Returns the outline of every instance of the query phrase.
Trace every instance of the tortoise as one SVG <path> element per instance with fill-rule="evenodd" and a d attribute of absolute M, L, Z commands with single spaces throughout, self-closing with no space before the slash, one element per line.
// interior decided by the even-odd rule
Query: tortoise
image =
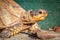
<path fill-rule="evenodd" d="M 47 14 L 46 10 L 41 9 L 31 10 L 27 11 L 25 10 L 19 5 L 14 1 L 12 0 L 0 0 L 0 37 L 10 37 L 15 35 L 19 33 L 20 32 L 24 31 L 25 32 L 29 32 L 27 33 L 34 34 L 38 32 L 36 31 L 41 31 L 41 29 L 37 23 L 38 22 L 44 20 L 46 18 Z"/>

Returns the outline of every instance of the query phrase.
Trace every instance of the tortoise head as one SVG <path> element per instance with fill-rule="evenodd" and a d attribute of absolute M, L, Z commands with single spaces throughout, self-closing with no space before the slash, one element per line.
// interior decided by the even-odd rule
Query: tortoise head
<path fill-rule="evenodd" d="M 48 13 L 44 10 L 40 9 L 38 10 L 34 10 L 30 11 L 30 14 L 33 20 L 38 21 L 44 20 L 46 18 L 47 14 Z"/>

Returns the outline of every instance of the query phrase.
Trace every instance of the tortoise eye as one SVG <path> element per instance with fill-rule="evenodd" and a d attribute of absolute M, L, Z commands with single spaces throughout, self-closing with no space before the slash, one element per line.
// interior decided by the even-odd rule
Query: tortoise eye
<path fill-rule="evenodd" d="M 39 14 L 42 14 L 41 10 L 40 12 L 39 10 Z"/>
<path fill-rule="evenodd" d="M 30 11 L 31 14 L 33 11 Z"/>

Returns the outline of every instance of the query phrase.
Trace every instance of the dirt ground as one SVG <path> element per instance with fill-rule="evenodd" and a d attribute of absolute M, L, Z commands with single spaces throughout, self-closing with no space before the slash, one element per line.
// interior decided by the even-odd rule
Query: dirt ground
<path fill-rule="evenodd" d="M 0 40 L 60 40 L 60 33 L 55 33 L 59 35 L 55 38 L 49 39 L 38 39 L 37 37 L 33 37 L 23 33 L 20 33 L 16 35 L 11 37 L 12 38 L 0 38 Z M 50 32 L 53 33 L 55 32 Z"/>

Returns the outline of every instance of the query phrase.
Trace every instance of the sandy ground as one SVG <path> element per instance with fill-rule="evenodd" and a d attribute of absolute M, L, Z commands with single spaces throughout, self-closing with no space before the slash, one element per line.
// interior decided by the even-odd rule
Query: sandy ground
<path fill-rule="evenodd" d="M 29 35 L 22 33 L 20 33 L 16 35 L 11 37 L 12 38 L 0 38 L 0 40 L 60 40 L 60 33 L 55 33 L 59 35 L 55 38 L 51 39 L 39 39 L 35 37 L 30 36 L 32 37 L 29 36 Z M 52 32 L 51 31 L 51 33 L 52 33 Z"/>

